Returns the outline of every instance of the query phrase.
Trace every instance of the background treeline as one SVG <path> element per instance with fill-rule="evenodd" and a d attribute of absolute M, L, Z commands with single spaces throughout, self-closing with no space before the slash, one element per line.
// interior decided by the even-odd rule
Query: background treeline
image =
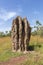
<path fill-rule="evenodd" d="M 31 31 L 32 36 L 38 35 L 42 37 L 43 37 L 43 28 L 42 24 L 38 21 L 36 21 L 36 25 L 33 27 L 31 28 L 34 29 L 32 33 Z"/>
<path fill-rule="evenodd" d="M 32 36 L 40 35 L 38 36 L 43 37 L 43 26 L 42 26 L 38 28 L 38 31 L 37 29 L 32 32 L 31 31 Z"/>
<path fill-rule="evenodd" d="M 3 32 L 0 32 L 0 37 L 12 36 L 11 35 L 11 31 L 7 31 Z"/>
<path fill-rule="evenodd" d="M 38 35 L 42 37 L 43 37 L 43 28 L 42 24 L 38 21 L 36 21 L 36 25 L 33 27 L 31 27 L 31 35 L 34 36 Z M 11 35 L 11 31 L 7 31 L 3 32 L 0 32 L 0 37 L 12 36 Z"/>

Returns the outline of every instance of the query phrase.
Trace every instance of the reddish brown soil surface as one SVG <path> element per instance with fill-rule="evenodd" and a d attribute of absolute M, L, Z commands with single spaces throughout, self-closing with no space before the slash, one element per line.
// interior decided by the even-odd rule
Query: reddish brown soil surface
<path fill-rule="evenodd" d="M 25 61 L 27 60 L 27 56 L 25 54 L 24 56 L 16 57 L 17 58 L 12 58 L 5 62 L 0 62 L 0 65 L 19 65 L 20 63 L 20 65 Z"/>

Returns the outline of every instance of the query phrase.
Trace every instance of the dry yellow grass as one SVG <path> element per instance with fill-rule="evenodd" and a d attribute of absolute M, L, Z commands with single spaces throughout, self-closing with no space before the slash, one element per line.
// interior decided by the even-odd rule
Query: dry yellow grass
<path fill-rule="evenodd" d="M 31 36 L 30 43 L 35 42 L 37 42 L 37 36 Z M 43 43 L 43 37 L 38 36 L 38 43 Z"/>
<path fill-rule="evenodd" d="M 2 37 L 4 38 L 0 38 L 0 53 L 1 53 L 8 49 L 11 49 L 11 38 L 9 37 Z"/>
<path fill-rule="evenodd" d="M 11 39 L 10 37 L 2 37 L 4 38 L 0 38 L 0 53 L 1 53 L 8 49 L 11 49 L 11 44 L 12 46 L 11 42 L 12 44 Z M 34 45 L 37 41 L 37 36 L 31 36 L 30 43 L 34 43 Z M 43 38 L 38 36 L 38 43 L 43 43 Z"/>
<path fill-rule="evenodd" d="M 2 37 L 4 38 L 0 38 L 0 52 L 5 49 L 10 49 L 11 47 L 11 42 L 12 44 L 11 39 L 10 37 Z M 37 41 L 37 36 L 31 36 L 30 43 L 36 43 Z M 38 43 L 43 43 L 43 38 L 39 36 L 38 37 Z"/>
<path fill-rule="evenodd" d="M 19 56 L 20 54 L 17 53 L 13 53 L 11 52 L 12 44 L 11 44 L 12 42 L 11 42 L 11 38 L 10 37 L 3 37 L 3 38 L 0 38 L 0 61 L 6 61 L 7 59 L 10 59 L 11 57 Z M 42 55 L 40 56 L 42 60 L 41 59 L 39 63 L 41 62 L 43 64 L 42 62 L 43 61 L 43 38 L 40 37 L 38 37 L 38 43 L 41 43 L 41 47 L 40 48 L 38 47 L 36 48 L 41 53 L 39 55 Z M 37 42 L 37 36 L 31 36 L 30 43 L 31 45 L 34 45 Z M 34 55 L 36 56 L 35 54 L 39 52 L 36 51 L 36 52 L 34 52 L 34 53 L 33 52 L 30 52 L 33 53 L 33 55 L 31 54 L 28 55 L 30 59 L 30 61 L 28 60 L 26 63 L 30 63 L 30 64 L 33 63 L 34 61 L 32 62 L 31 57 L 32 57 L 32 60 Z M 28 65 L 28 64 L 25 64 Z M 37 48 L 38 48 L 38 49 Z M 30 56 L 29 56 L 30 55 Z M 42 57 L 41 56 L 42 56 Z M 31 61 L 31 62 L 30 62 Z M 39 65 L 39 64 L 38 65 Z"/>

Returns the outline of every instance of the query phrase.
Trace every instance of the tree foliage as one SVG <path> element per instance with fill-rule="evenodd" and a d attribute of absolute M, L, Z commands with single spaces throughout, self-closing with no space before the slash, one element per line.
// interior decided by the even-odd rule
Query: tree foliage
<path fill-rule="evenodd" d="M 11 31 L 5 31 L 5 34 L 4 32 L 0 32 L 0 37 L 12 36 L 11 35 Z"/>
<path fill-rule="evenodd" d="M 37 29 L 33 31 L 32 34 L 33 36 L 38 35 L 42 37 L 43 37 L 43 28 L 42 24 L 38 21 L 36 21 L 36 26 L 34 26 L 34 30 L 35 28 Z"/>

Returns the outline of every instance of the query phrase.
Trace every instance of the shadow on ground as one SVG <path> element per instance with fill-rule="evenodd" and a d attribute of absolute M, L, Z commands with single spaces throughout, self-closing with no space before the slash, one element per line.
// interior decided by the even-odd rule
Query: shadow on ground
<path fill-rule="evenodd" d="M 35 49 L 35 48 L 39 47 L 37 48 L 41 48 L 41 47 L 40 43 L 39 45 L 29 45 L 28 47 L 28 51 L 34 51 Z"/>

